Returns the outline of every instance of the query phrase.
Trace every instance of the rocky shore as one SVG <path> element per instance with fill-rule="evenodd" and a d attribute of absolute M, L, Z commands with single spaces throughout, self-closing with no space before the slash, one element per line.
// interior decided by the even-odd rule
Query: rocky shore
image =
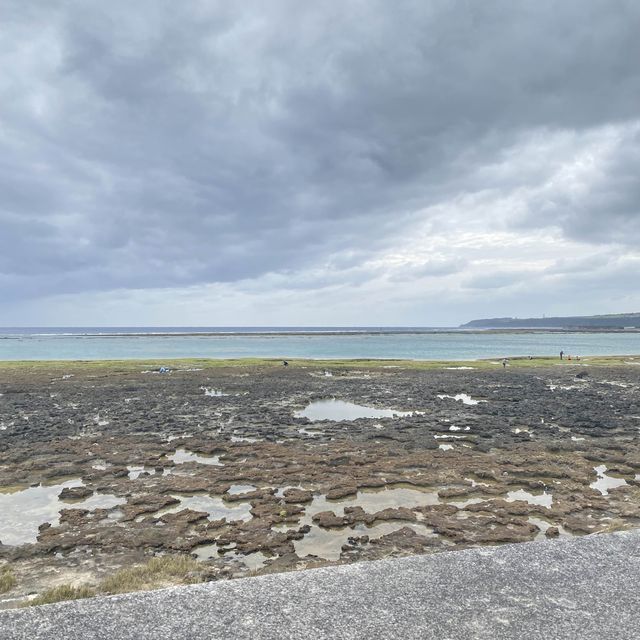
<path fill-rule="evenodd" d="M 166 553 L 192 555 L 199 562 L 187 580 L 211 580 L 315 566 L 529 540 L 539 537 L 576 536 L 635 527 L 640 521 L 640 359 L 628 358 L 607 366 L 586 361 L 529 367 L 460 365 L 420 369 L 409 364 L 365 366 L 312 363 L 271 366 L 171 366 L 162 374 L 157 367 L 60 365 L 0 367 L 0 565 L 11 567 L 16 585 L 0 596 L 0 607 L 15 606 L 28 596 L 60 584 L 95 585 L 117 570 Z"/>

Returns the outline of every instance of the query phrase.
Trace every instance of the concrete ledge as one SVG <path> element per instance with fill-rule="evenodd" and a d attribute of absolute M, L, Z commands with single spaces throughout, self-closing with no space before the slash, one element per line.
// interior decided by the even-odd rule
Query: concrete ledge
<path fill-rule="evenodd" d="M 531 638 L 595 640 L 626 640 L 640 636 L 640 531 L 494 547 L 320 569 L 71 602 L 0 613 L 0 638 L 10 640 L 170 639 L 175 640 L 327 638 L 452 640 L 482 638 L 498 640 Z"/>

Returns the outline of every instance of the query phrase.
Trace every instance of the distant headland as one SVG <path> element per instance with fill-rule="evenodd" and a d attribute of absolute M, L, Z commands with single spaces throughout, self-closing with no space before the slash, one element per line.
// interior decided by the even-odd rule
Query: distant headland
<path fill-rule="evenodd" d="M 465 329 L 505 329 L 528 328 L 551 329 L 605 329 L 609 330 L 640 329 L 640 312 L 632 313 L 585 316 L 552 317 L 530 318 L 516 318 L 510 317 L 475 319 L 459 327 Z"/>

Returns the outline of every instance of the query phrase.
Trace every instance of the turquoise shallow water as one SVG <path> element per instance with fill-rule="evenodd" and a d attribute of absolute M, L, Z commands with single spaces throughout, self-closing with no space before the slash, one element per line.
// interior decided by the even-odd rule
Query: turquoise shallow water
<path fill-rule="evenodd" d="M 61 330 L 57 334 L 49 330 L 0 329 L 0 360 L 33 360 L 154 359 L 188 357 L 227 358 L 258 357 L 293 358 L 381 358 L 461 360 L 496 357 L 557 355 L 561 349 L 571 355 L 640 355 L 640 333 L 475 333 L 459 332 L 409 333 L 394 330 L 389 333 L 328 333 L 318 330 L 314 333 L 278 333 L 260 334 L 237 328 L 238 333 L 188 335 L 176 333 L 178 329 L 163 329 L 163 334 L 116 335 L 113 330 Z"/>

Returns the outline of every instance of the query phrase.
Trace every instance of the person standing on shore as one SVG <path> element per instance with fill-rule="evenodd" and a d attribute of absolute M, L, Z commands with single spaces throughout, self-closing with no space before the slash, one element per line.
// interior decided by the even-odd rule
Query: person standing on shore
<path fill-rule="evenodd" d="M 564 352 L 562 349 L 560 352 L 560 359 L 563 360 Z"/>

